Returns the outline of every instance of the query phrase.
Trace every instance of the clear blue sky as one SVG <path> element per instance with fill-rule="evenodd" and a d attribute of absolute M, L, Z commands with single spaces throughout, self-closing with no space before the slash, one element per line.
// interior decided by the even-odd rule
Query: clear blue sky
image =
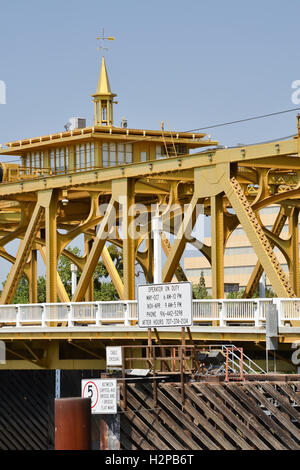
<path fill-rule="evenodd" d="M 71 116 L 86 117 L 88 126 L 92 123 L 93 108 L 91 94 L 95 92 L 100 65 L 100 55 L 96 38 L 104 28 L 106 34 L 115 36 L 115 41 L 106 44 L 111 49 L 105 53 L 112 91 L 117 93 L 119 103 L 115 108 L 115 125 L 119 124 L 123 116 L 127 118 L 129 127 L 151 129 L 158 129 L 160 120 L 169 121 L 172 130 L 181 131 L 296 107 L 291 100 L 293 80 L 300 80 L 299 16 L 300 4 L 298 0 L 253 0 L 249 2 L 234 0 L 184 0 L 120 1 L 84 0 L 48 0 L 1 0 L 0 51 L 0 79 L 6 82 L 8 104 L 0 105 L 0 144 L 15 139 L 37 136 L 64 130 L 64 125 Z M 244 144 L 287 136 L 296 132 L 296 111 L 289 114 L 206 131 L 223 145 Z"/>
<path fill-rule="evenodd" d="M 81 1 L 1 0 L 0 55 L 0 79 L 5 81 L 7 88 L 7 105 L 0 105 L 0 142 L 46 134 L 62 130 L 69 117 L 78 115 L 84 117 L 91 123 L 93 108 L 90 95 L 95 91 L 100 63 L 96 37 L 104 27 L 106 34 L 115 36 L 116 40 L 106 44 L 111 48 L 106 55 L 111 86 L 118 95 L 119 104 L 115 108 L 117 125 L 125 115 L 130 127 L 158 129 L 160 120 L 169 121 L 173 130 L 186 130 L 226 121 L 296 107 L 291 101 L 291 82 L 300 78 L 299 20 L 300 14 L 300 3 L 295 0 L 284 1 L 270 0 L 243 2 L 236 0 L 199 1 L 195 0 L 153 0 L 149 2 L 138 0 L 89 0 Z M 252 142 L 291 135 L 296 129 L 295 113 L 207 131 L 223 145 Z"/>

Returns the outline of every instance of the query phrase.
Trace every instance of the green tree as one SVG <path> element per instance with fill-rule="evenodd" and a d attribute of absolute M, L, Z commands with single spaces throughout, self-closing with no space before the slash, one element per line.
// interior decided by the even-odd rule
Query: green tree
<path fill-rule="evenodd" d="M 97 289 L 94 289 L 94 300 L 99 301 L 111 301 L 115 300 L 115 301 L 119 300 L 119 296 L 113 283 L 111 282 L 103 282 L 101 283 L 100 283 Z"/>
<path fill-rule="evenodd" d="M 38 277 L 37 286 L 37 299 L 38 303 L 45 303 L 46 301 L 46 280 L 44 276 L 40 276 Z"/>
<path fill-rule="evenodd" d="M 198 284 L 193 285 L 193 294 L 194 298 L 199 299 L 203 299 L 208 298 L 208 294 L 205 282 L 203 271 L 202 270 Z"/>
<path fill-rule="evenodd" d="M 94 299 L 101 301 L 119 300 L 118 294 L 113 284 L 109 279 L 109 274 L 103 262 L 100 260 L 97 265 L 93 277 L 94 295 Z M 62 255 L 59 260 L 57 270 L 64 286 L 70 298 L 72 295 L 72 284 L 71 267 L 72 261 L 66 256 Z M 25 275 L 23 273 L 14 296 L 13 303 L 16 304 L 29 304 L 29 288 L 28 281 Z M 108 249 L 113 261 L 122 280 L 123 278 L 123 261 L 122 252 L 115 245 L 110 245 Z M 44 276 L 39 276 L 38 278 L 37 285 L 38 303 L 42 303 L 46 302 L 46 281 Z M 73 248 L 67 248 L 70 252 L 77 256 L 81 256 L 80 250 L 77 246 Z M 80 276 L 80 271 L 77 275 L 78 280 Z M 2 286 L 4 286 L 6 281 L 4 281 Z"/>
<path fill-rule="evenodd" d="M 228 299 L 238 299 L 243 298 L 244 290 L 245 289 L 241 289 L 241 290 L 234 292 L 229 292 L 226 297 Z"/>
<path fill-rule="evenodd" d="M 93 277 L 93 283 L 94 299 L 100 301 L 119 300 L 118 294 L 112 282 L 109 281 L 109 274 L 103 262 L 100 259 L 96 267 Z M 72 261 L 66 256 L 62 255 L 59 260 L 58 267 L 58 272 L 70 299 L 72 295 L 72 284 L 71 267 Z M 122 280 L 123 278 L 123 262 L 122 253 L 115 245 L 109 245 L 108 250 Z M 75 247 L 67 249 L 76 256 L 82 256 L 79 247 Z M 80 277 L 80 271 L 77 274 L 77 282 Z"/>
<path fill-rule="evenodd" d="M 28 280 L 24 274 L 22 275 L 15 293 L 13 300 L 13 304 L 28 304 L 30 301 Z M 38 303 L 42 303 L 46 301 L 46 284 L 44 276 L 39 276 L 37 283 L 37 290 L 38 300 L 37 298 Z M 4 281 L 2 286 L 4 286 L 6 281 Z"/>
<path fill-rule="evenodd" d="M 265 297 L 268 298 L 276 298 L 277 296 L 275 292 L 273 291 L 272 287 L 266 287 L 265 290 Z M 259 285 L 257 285 L 257 286 L 252 297 L 254 298 L 258 298 L 260 297 L 259 292 Z"/>
<path fill-rule="evenodd" d="M 15 293 L 13 300 L 13 304 L 25 304 L 29 303 L 29 288 L 28 281 L 25 275 L 23 273 L 22 275 Z M 3 286 L 6 285 L 4 281 Z"/>

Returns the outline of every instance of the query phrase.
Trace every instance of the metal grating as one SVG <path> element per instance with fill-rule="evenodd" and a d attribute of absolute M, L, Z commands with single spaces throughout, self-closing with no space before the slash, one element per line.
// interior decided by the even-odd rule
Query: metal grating
<path fill-rule="evenodd" d="M 54 371 L 9 370 L 0 371 L 0 450 L 42 450 L 53 449 L 54 445 L 53 439 L 54 433 L 54 403 L 55 383 Z"/>

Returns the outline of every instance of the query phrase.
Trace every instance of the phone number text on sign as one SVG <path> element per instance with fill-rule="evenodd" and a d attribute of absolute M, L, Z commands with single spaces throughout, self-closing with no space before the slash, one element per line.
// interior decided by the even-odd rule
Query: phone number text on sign
<path fill-rule="evenodd" d="M 192 287 L 190 282 L 183 282 L 181 283 L 171 283 L 147 285 L 138 285 L 138 323 L 140 328 L 167 327 L 174 327 L 179 326 L 183 327 L 192 325 Z"/>

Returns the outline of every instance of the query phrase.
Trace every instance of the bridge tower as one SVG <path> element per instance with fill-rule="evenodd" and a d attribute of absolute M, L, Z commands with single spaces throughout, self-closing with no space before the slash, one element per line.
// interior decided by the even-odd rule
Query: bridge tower
<path fill-rule="evenodd" d="M 134 129 L 115 126 L 113 112 L 114 99 L 117 95 L 111 91 L 105 60 L 103 56 L 96 91 L 93 95 L 94 115 L 93 126 L 89 127 L 79 119 L 70 119 L 77 124 L 56 133 L 10 142 L 0 151 L 0 155 L 19 158 L 19 164 L 0 163 L 3 175 L 0 187 L 1 206 L 0 211 L 0 256 L 13 263 L 0 298 L 2 304 L 11 304 L 22 274 L 28 279 L 31 303 L 37 302 L 37 253 L 46 265 L 46 300 L 51 303 L 89 300 L 93 298 L 93 274 L 100 258 L 104 263 L 114 284 L 120 299 L 130 300 L 135 298 L 135 265 L 139 264 L 147 282 L 153 282 L 153 242 L 151 238 L 151 215 L 158 206 L 166 208 L 165 229 L 162 235 L 162 248 L 167 255 L 171 249 L 166 233 L 174 232 L 175 222 L 184 214 L 184 205 L 191 198 L 193 187 L 193 169 L 186 173 L 182 163 L 191 150 L 206 148 L 218 145 L 203 133 L 193 133 L 158 130 Z M 71 300 L 57 272 L 58 261 L 61 255 L 65 256 L 77 267 L 81 277 Z M 110 243 L 122 250 L 124 274 L 121 278 L 108 251 Z M 85 254 L 80 257 L 69 252 L 67 247 L 78 235 L 85 235 Z M 172 256 L 172 265 L 165 278 L 172 279 L 173 275 L 184 276 L 176 256 Z M 10 254 L 7 245 L 13 240 L 20 241 L 16 256 Z"/>
<path fill-rule="evenodd" d="M 113 126 L 113 100 L 117 95 L 112 93 L 111 91 L 105 60 L 103 55 L 102 59 L 101 68 L 97 86 L 96 93 L 92 95 L 95 106 L 94 115 L 94 126 Z"/>

